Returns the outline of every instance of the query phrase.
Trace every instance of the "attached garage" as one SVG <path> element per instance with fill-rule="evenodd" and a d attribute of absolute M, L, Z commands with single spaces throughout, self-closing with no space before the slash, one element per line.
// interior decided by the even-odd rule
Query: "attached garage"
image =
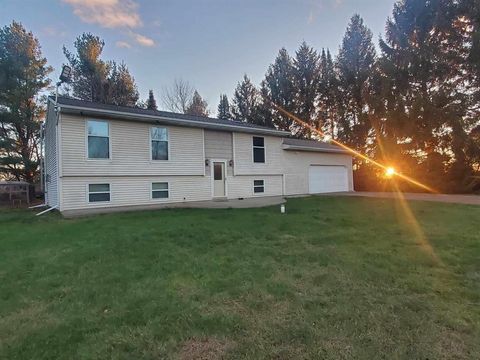
<path fill-rule="evenodd" d="M 284 171 L 284 194 L 288 196 L 306 194 L 315 194 L 353 191 L 353 181 L 352 156 L 346 150 L 332 144 L 317 141 L 288 138 L 284 138 L 282 147 L 284 151 L 283 159 Z"/>
<path fill-rule="evenodd" d="M 329 193 L 336 192 L 344 192 L 349 190 L 348 181 L 348 172 L 346 166 L 318 165 L 311 165 L 309 168 L 309 194 Z"/>

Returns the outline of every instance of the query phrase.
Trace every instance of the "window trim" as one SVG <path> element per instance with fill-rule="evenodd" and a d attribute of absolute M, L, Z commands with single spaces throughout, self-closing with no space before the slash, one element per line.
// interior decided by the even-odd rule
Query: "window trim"
<path fill-rule="evenodd" d="M 253 135 L 252 138 L 251 147 L 252 145 L 252 161 L 254 165 L 265 165 L 267 162 L 267 155 L 266 157 L 267 151 L 266 152 L 267 147 L 266 144 L 266 140 L 264 136 L 259 136 Z M 264 162 L 255 162 L 254 153 L 254 149 L 257 148 L 263 148 L 264 152 Z M 262 147 L 253 145 L 253 139 L 256 138 L 263 138 L 264 140 L 264 146 Z"/>
<path fill-rule="evenodd" d="M 150 184 L 150 199 L 153 201 L 166 201 L 170 200 L 170 182 L 168 181 L 151 181 Z M 167 185 L 167 195 L 169 195 L 165 198 L 154 198 L 153 196 L 153 192 L 156 191 L 166 191 L 164 190 L 153 190 L 153 184 L 155 183 L 166 183 Z"/>
<path fill-rule="evenodd" d="M 101 182 L 94 182 L 92 183 L 87 183 L 86 186 L 86 200 L 88 204 L 100 204 L 111 203 L 112 199 L 112 187 L 111 183 Z M 107 201 L 95 201 L 91 202 L 90 199 L 89 195 L 92 194 L 104 194 L 104 193 L 108 193 L 109 195 L 109 200 Z M 107 192 L 106 191 L 98 192 L 90 192 L 89 186 L 91 185 L 108 185 L 109 187 L 109 191 Z"/>
<path fill-rule="evenodd" d="M 170 140 L 170 128 L 166 126 L 160 126 L 154 125 L 156 126 L 150 126 L 149 129 L 149 154 L 150 162 L 155 162 L 159 161 L 162 162 L 166 162 L 171 161 Z M 167 146 L 168 158 L 166 159 L 153 159 L 152 152 L 152 142 L 154 141 L 152 138 L 152 129 L 155 128 L 162 128 L 166 129 L 167 133 Z"/>
<path fill-rule="evenodd" d="M 256 195 L 262 195 L 266 193 L 266 184 L 265 179 L 254 179 L 253 182 L 253 194 Z M 263 191 L 261 192 L 255 192 L 255 188 L 259 188 L 257 187 L 262 187 L 263 189 Z M 255 185 L 255 181 L 262 181 L 263 183 L 263 185 Z"/>
<path fill-rule="evenodd" d="M 107 120 L 104 120 L 92 118 L 87 118 L 85 121 L 85 147 L 86 151 L 85 158 L 88 161 L 111 161 L 112 159 L 112 151 L 111 130 L 111 122 Z M 108 133 L 109 153 L 109 157 L 107 158 L 90 158 L 89 155 L 89 144 L 88 137 L 89 139 L 88 128 L 88 122 L 90 121 L 101 122 L 107 123 L 108 127 Z"/>

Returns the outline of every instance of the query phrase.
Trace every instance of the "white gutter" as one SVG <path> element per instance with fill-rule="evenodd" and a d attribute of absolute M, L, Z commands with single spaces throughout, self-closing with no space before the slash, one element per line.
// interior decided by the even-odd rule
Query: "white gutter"
<path fill-rule="evenodd" d="M 165 121 L 170 122 L 174 125 L 181 125 L 193 127 L 205 128 L 228 129 L 237 130 L 238 132 L 257 133 L 270 134 L 274 136 L 287 136 L 291 134 L 285 131 L 277 130 L 263 129 L 252 127 L 245 127 L 232 124 L 218 124 L 205 121 L 206 122 L 198 121 L 166 117 L 144 114 L 137 114 L 120 111 L 111 110 L 95 109 L 86 107 L 58 104 L 60 111 L 63 109 L 68 110 L 76 110 L 80 112 L 89 112 L 93 114 L 108 115 L 116 117 L 122 117 L 130 119 L 135 119 L 142 118 L 146 120 L 157 122 L 162 120 Z"/>
<path fill-rule="evenodd" d="M 294 145 L 282 144 L 282 148 L 285 150 L 292 150 L 305 151 L 316 152 L 333 153 L 346 154 L 350 154 L 348 151 L 340 149 L 331 149 L 314 147 L 304 146 Z"/>

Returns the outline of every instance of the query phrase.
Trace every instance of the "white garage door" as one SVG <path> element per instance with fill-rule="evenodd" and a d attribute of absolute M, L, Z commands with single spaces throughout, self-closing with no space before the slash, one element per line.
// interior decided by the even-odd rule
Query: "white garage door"
<path fill-rule="evenodd" d="M 309 193 L 312 194 L 320 193 L 339 192 L 348 191 L 348 181 L 347 168 L 344 166 L 315 166 L 311 165 L 309 169 Z"/>

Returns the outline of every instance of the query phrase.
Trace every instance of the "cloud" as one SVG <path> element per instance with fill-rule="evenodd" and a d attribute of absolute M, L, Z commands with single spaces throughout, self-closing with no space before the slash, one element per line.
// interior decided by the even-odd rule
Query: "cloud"
<path fill-rule="evenodd" d="M 87 23 L 97 24 L 106 28 L 120 28 L 125 27 L 132 28 L 136 28 L 142 25 L 142 21 L 138 12 L 138 4 L 131 0 L 62 0 L 66 3 L 70 4 L 73 8 L 74 14 Z"/>
<path fill-rule="evenodd" d="M 330 10 L 334 9 L 333 10 L 338 8 L 342 6 L 344 2 L 344 0 L 317 0 L 313 1 L 310 1 L 310 7 L 311 7 L 306 20 L 309 25 L 314 23 L 316 20 L 320 12 L 322 12 L 326 8 Z"/>
<path fill-rule="evenodd" d="M 154 46 L 155 44 L 154 40 L 143 35 L 135 33 L 132 34 L 137 43 L 143 46 L 150 47 Z"/>
<path fill-rule="evenodd" d="M 84 22 L 98 25 L 105 28 L 116 29 L 120 29 L 136 43 L 142 46 L 151 47 L 155 45 L 155 40 L 131 30 L 141 27 L 143 24 L 141 17 L 138 11 L 138 4 L 132 0 L 61 0 L 72 6 L 74 14 L 80 18 Z M 122 48 L 130 48 L 131 44 L 126 41 L 117 41 L 116 46 Z"/>
<path fill-rule="evenodd" d="M 131 46 L 128 42 L 124 41 L 117 41 L 116 44 L 117 47 L 122 48 L 131 48 Z"/>

